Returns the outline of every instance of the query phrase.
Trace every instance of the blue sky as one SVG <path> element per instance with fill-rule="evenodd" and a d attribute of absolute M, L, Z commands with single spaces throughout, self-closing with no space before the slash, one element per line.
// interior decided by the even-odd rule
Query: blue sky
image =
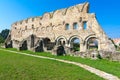
<path fill-rule="evenodd" d="M 96 16 L 98 21 L 102 27 L 109 37 L 114 38 L 120 38 L 120 7 L 120 0 L 0 0 L 0 31 L 7 28 L 10 29 L 12 23 L 13 23 L 17 21 L 31 17 L 40 16 L 44 14 L 46 12 L 50 12 L 58 9 L 65 8 L 71 6 L 88 1 L 90 4 L 90 13 L 96 13 Z"/>

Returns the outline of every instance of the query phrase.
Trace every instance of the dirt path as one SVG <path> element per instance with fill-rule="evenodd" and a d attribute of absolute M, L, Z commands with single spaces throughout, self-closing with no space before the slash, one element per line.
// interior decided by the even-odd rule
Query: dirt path
<path fill-rule="evenodd" d="M 118 77 L 113 75 L 100 70 L 94 68 L 87 65 L 76 62 L 65 60 L 53 58 L 41 56 L 29 54 L 25 53 L 19 52 L 8 50 L 0 49 L 1 50 L 10 52 L 15 53 L 22 54 L 23 55 L 35 57 L 40 58 L 52 60 L 56 60 L 57 61 L 71 64 L 76 65 L 85 69 L 85 70 L 89 70 L 88 71 L 97 75 L 105 79 L 106 80 L 120 80 Z"/>

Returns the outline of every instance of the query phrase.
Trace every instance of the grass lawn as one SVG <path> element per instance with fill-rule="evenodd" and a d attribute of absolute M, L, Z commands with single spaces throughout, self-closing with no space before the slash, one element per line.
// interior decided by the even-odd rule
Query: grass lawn
<path fill-rule="evenodd" d="M 57 58 L 67 60 L 78 62 L 85 64 L 86 64 L 93 67 L 106 72 L 114 75 L 119 77 L 120 79 L 120 62 L 111 61 L 102 59 L 95 60 L 83 58 L 78 57 L 66 56 L 55 56 L 50 54 L 52 53 L 48 53 L 42 52 L 43 53 L 36 52 L 36 53 L 29 51 L 21 51 L 24 52 L 31 54 L 40 55 L 41 56 L 45 56 Z M 16 51 L 16 49 L 10 49 L 8 50 L 12 50 Z"/>
<path fill-rule="evenodd" d="M 101 78 L 81 68 L 77 66 L 70 64 L 63 63 L 61 62 L 55 61 L 44 59 L 36 58 L 28 56 L 18 54 L 4 51 L 0 50 L 0 80 L 105 80 Z"/>

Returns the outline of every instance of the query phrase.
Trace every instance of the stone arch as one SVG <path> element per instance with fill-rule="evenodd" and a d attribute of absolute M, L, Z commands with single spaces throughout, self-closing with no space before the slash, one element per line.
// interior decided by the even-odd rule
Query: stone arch
<path fill-rule="evenodd" d="M 46 46 L 51 42 L 50 38 L 47 37 L 43 39 L 44 47 L 48 47 Z"/>
<path fill-rule="evenodd" d="M 82 37 L 77 35 L 74 35 L 69 38 L 69 42 L 74 38 L 76 37 L 80 39 L 81 42 L 83 42 L 83 41 Z"/>
<path fill-rule="evenodd" d="M 99 40 L 97 36 L 95 35 L 90 35 L 86 37 L 84 43 L 86 46 L 86 50 L 91 50 L 89 49 L 95 50 L 99 50 L 100 48 Z"/>
<path fill-rule="evenodd" d="M 56 38 L 56 44 L 59 45 L 63 45 L 67 44 L 67 38 L 64 36 L 60 36 Z"/>
<path fill-rule="evenodd" d="M 43 47 L 44 47 L 43 39 L 39 39 L 41 40 L 38 40 L 37 45 L 35 47 L 35 52 L 43 52 L 44 51 Z"/>
<path fill-rule="evenodd" d="M 80 45 L 83 41 L 81 37 L 77 35 L 74 35 L 70 37 L 69 40 L 69 45 L 71 49 L 71 50 L 76 51 L 80 51 L 80 50 L 81 45 L 80 47 Z M 76 46 L 74 45 L 77 45 L 77 47 L 79 49 L 79 50 L 75 49 L 74 49 Z M 77 43 L 73 41 L 77 40 L 78 42 Z"/>
<path fill-rule="evenodd" d="M 5 41 L 5 48 L 12 48 L 13 46 L 13 41 L 11 39 L 11 34 L 10 33 L 12 32 L 9 32 L 9 33 Z"/>
<path fill-rule="evenodd" d="M 5 43 L 5 48 L 13 48 L 13 43 L 12 39 L 9 43 Z"/>
<path fill-rule="evenodd" d="M 19 50 L 27 50 L 28 48 L 27 40 L 23 40 L 20 44 Z"/>
<path fill-rule="evenodd" d="M 90 34 L 92 35 L 88 35 L 84 40 L 84 44 L 89 38 L 93 37 L 97 37 L 96 38 L 98 37 L 94 34 Z"/>

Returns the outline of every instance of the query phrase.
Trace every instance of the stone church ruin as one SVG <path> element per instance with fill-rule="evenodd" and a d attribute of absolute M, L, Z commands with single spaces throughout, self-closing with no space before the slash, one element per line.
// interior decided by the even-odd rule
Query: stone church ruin
<path fill-rule="evenodd" d="M 11 47 L 16 48 L 19 50 L 30 50 L 36 52 L 43 52 L 43 51 L 47 52 L 60 53 L 69 54 L 73 51 L 74 43 L 76 39 L 79 41 L 79 51 L 76 52 L 86 52 L 95 47 L 97 48 L 94 48 L 98 51 L 115 51 L 115 47 L 114 46 L 100 26 L 98 22 L 94 13 L 89 13 L 89 4 L 87 1 L 86 3 L 80 4 L 67 8 L 54 11 L 55 12 L 46 13 L 42 16 L 31 18 L 26 19 L 12 24 L 11 30 L 7 39 L 6 38 L 5 46 L 6 48 Z"/>

